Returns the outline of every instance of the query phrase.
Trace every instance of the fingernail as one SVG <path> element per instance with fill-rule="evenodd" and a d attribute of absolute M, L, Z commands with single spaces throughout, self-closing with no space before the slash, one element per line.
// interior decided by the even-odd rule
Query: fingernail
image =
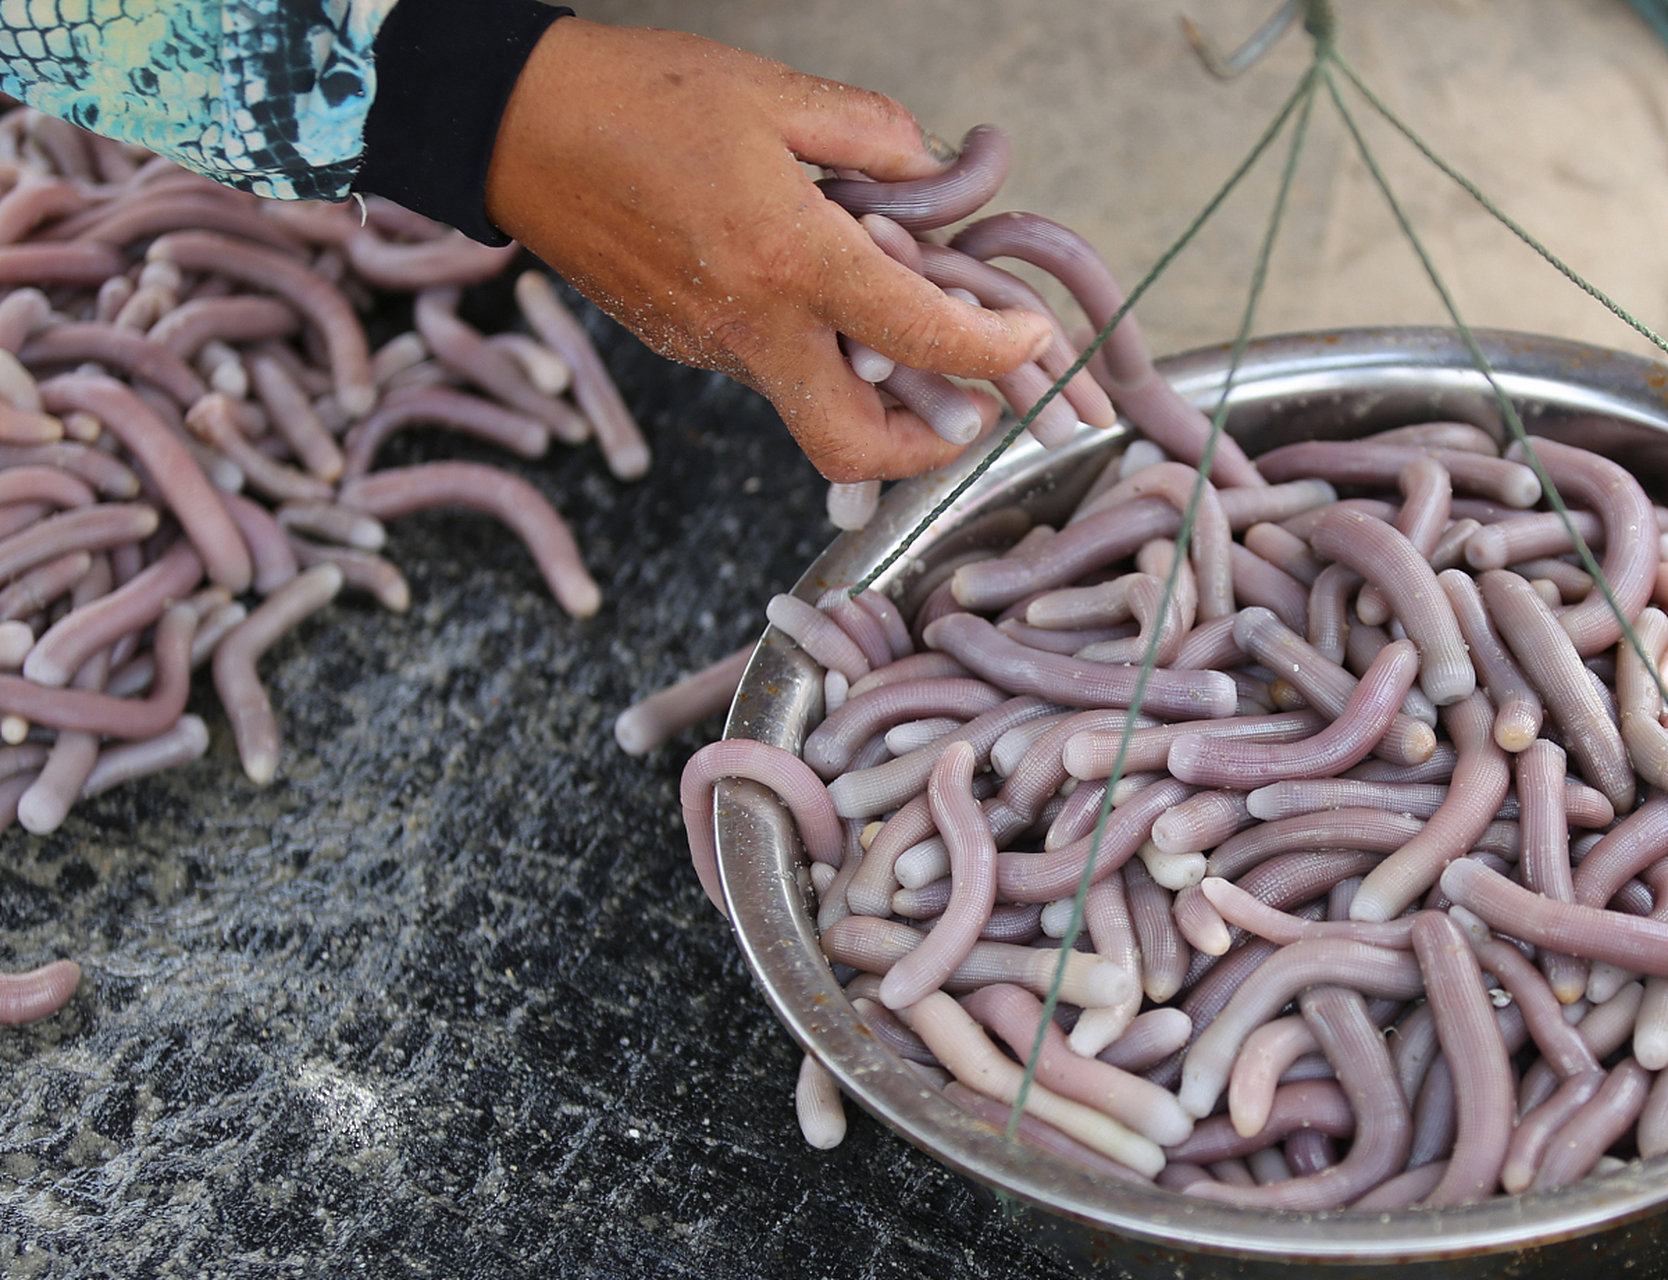
<path fill-rule="evenodd" d="M 923 129 L 921 135 L 923 146 L 932 158 L 942 165 L 948 165 L 961 157 L 959 149 L 937 135 Z"/>
<path fill-rule="evenodd" d="M 1048 352 L 1054 342 L 1054 335 L 1052 330 L 1047 330 L 1040 335 L 1028 358 L 1033 361 L 1039 360 Z"/>

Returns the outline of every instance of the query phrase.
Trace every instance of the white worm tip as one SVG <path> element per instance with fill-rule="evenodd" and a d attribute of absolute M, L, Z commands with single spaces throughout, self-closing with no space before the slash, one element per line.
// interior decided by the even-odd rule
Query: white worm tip
<path fill-rule="evenodd" d="M 614 733 L 617 744 L 628 754 L 638 756 L 647 754 L 664 740 L 654 729 L 639 706 L 631 706 L 619 714 L 614 723 Z"/>
<path fill-rule="evenodd" d="M 647 445 L 639 441 L 633 441 L 615 447 L 607 453 L 606 460 L 610 470 L 619 480 L 638 480 L 648 471 L 651 459 Z"/>
<path fill-rule="evenodd" d="M 30 723 L 22 717 L 14 715 L 6 715 L 0 718 L 0 740 L 9 745 L 17 745 L 25 741 L 30 730 Z"/>
<path fill-rule="evenodd" d="M 18 799 L 17 819 L 24 829 L 35 835 L 47 835 L 57 830 L 67 815 L 67 807 L 55 795 L 41 791 L 37 786 L 33 786 Z"/>

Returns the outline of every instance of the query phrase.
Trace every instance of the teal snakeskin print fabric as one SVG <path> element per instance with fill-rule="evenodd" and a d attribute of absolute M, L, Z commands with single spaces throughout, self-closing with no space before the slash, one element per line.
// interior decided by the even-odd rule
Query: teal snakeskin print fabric
<path fill-rule="evenodd" d="M 370 46 L 396 0 L 0 0 L 0 91 L 94 132 L 138 144 L 229 185 L 278 199 L 344 199 L 360 160 L 364 120 L 376 89 Z"/>

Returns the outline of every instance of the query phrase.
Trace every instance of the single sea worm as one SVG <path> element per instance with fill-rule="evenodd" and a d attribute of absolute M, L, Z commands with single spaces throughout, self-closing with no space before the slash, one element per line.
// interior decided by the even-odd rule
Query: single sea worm
<path fill-rule="evenodd" d="M 21 1026 L 49 1016 L 69 1001 L 80 981 L 81 969 L 74 961 L 57 960 L 24 973 L 0 974 L 0 1025 Z"/>
<path fill-rule="evenodd" d="M 961 220 L 987 203 L 1006 179 L 1013 152 L 1007 135 L 994 125 L 977 125 L 963 137 L 958 158 L 941 173 L 921 179 L 881 182 L 844 178 L 825 179 L 818 184 L 824 196 L 857 217 L 878 213 L 911 232 L 929 230 Z"/>
<path fill-rule="evenodd" d="M 974 749 L 964 741 L 948 747 L 933 767 L 927 790 L 930 811 L 948 849 L 951 877 L 950 900 L 936 926 L 921 945 L 893 965 L 884 978 L 879 993 L 881 1002 L 894 1011 L 913 1004 L 933 990 L 966 958 L 996 900 L 996 846 L 970 789 L 975 765 Z"/>
<path fill-rule="evenodd" d="M 623 480 L 637 479 L 646 472 L 650 458 L 648 446 L 590 340 L 557 295 L 549 279 L 539 271 L 528 271 L 516 278 L 515 295 L 524 316 L 537 336 L 567 362 L 573 374 L 572 392 L 584 416 L 594 431 L 611 473 Z"/>
<path fill-rule="evenodd" d="M 1595 512 L 1605 529 L 1604 552 L 1600 566 L 1622 618 L 1631 621 L 1650 598 L 1660 557 L 1658 538 L 1660 530 L 1653 505 L 1633 475 L 1614 461 L 1577 447 L 1538 437 L 1533 443 L 1535 455 L 1559 489 L 1570 500 Z M 1558 620 L 1583 658 L 1614 644 L 1624 631 L 1604 593 L 1594 590 L 1585 601 L 1560 614 Z M 1516 442 L 1506 451 L 1509 458 L 1525 457 L 1523 444 Z"/>
<path fill-rule="evenodd" d="M 1457 1127 L 1454 1147 L 1444 1176 L 1424 1202 L 1435 1205 L 1467 1203 L 1491 1196 L 1498 1186 L 1514 1121 L 1511 1068 L 1506 1047 L 1486 993 L 1476 958 L 1460 927 L 1445 913 L 1425 912 L 1417 916 L 1412 927 L 1412 941 L 1433 1010 L 1444 1057 L 1454 1078 Z"/>
<path fill-rule="evenodd" d="M 415 511 L 444 505 L 459 505 L 491 514 L 510 527 L 527 546 L 557 601 L 574 617 L 589 617 L 600 605 L 600 592 L 585 567 L 566 523 L 537 488 L 521 478 L 484 465 L 460 462 L 435 462 L 387 470 L 345 482 L 338 491 L 338 502 L 359 508 L 384 521 Z"/>
<path fill-rule="evenodd" d="M 619 714 L 614 723 L 614 734 L 622 749 L 633 755 L 642 755 L 662 745 L 674 735 L 726 709 L 732 700 L 755 647 L 750 644 L 635 703 Z"/>
<path fill-rule="evenodd" d="M 1619 813 L 1632 809 L 1636 778 L 1616 720 L 1581 661 L 1581 654 L 1562 622 L 1562 616 L 1555 616 L 1525 579 L 1507 570 L 1488 570 L 1478 579 L 1482 595 L 1502 636 L 1567 739 L 1568 750 L 1583 777 L 1607 795 Z"/>
<path fill-rule="evenodd" d="M 342 574 L 334 565 L 310 567 L 270 595 L 214 649 L 212 680 L 230 721 L 246 776 L 258 784 L 265 784 L 275 775 L 279 757 L 279 735 L 275 716 L 254 665 L 273 643 L 331 600 L 342 587 Z"/>

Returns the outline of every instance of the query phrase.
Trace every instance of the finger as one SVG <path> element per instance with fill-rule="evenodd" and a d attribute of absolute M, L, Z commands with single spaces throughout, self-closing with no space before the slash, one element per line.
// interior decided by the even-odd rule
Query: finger
<path fill-rule="evenodd" d="M 875 388 L 854 376 L 830 333 L 792 347 L 790 372 L 783 378 L 755 369 L 751 381 L 772 401 L 804 453 L 824 477 L 836 483 L 906 478 L 940 466 L 956 458 L 963 448 L 940 439 L 919 417 L 905 409 L 885 406 Z"/>
<path fill-rule="evenodd" d="M 1032 311 L 988 309 L 950 297 L 931 282 L 893 261 L 859 232 L 840 247 L 843 251 L 830 256 L 818 296 L 818 313 L 833 328 L 906 366 L 966 378 L 998 378 L 1045 352 L 1055 339 L 1050 318 Z"/>
<path fill-rule="evenodd" d="M 782 113 L 777 121 L 784 142 L 800 160 L 823 167 L 859 170 L 880 181 L 909 180 L 937 175 L 956 154 L 952 146 L 926 133 L 908 110 L 886 95 L 827 80 L 799 76 L 805 92 L 782 100 Z"/>

